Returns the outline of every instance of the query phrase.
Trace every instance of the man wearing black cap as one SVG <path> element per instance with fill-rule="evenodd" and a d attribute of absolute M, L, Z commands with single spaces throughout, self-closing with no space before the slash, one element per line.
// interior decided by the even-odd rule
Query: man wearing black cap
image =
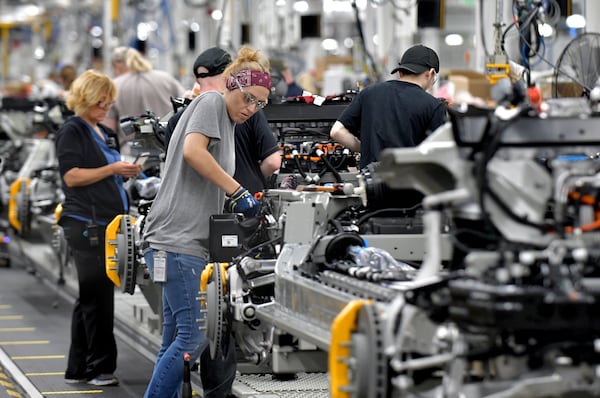
<path fill-rule="evenodd" d="M 439 69 L 439 59 L 434 50 L 422 45 L 415 45 L 404 53 L 398 66 L 391 72 L 399 74 L 399 79 L 382 82 L 364 88 L 353 100 L 333 125 L 330 132 L 331 138 L 352 150 L 361 153 L 360 169 L 378 160 L 382 149 L 394 147 L 413 147 L 419 144 L 433 131 L 446 122 L 446 108 L 444 103 L 427 92 L 435 83 Z"/>
<path fill-rule="evenodd" d="M 263 110 L 254 113 L 245 123 L 235 125 L 235 135 L 236 168 L 234 178 L 252 194 L 262 191 L 268 187 L 267 178 L 281 167 L 281 158 L 276 138 L 270 127 Z M 210 90 L 222 92 L 225 90 L 225 78 L 221 75 L 225 69 L 232 61 L 230 54 L 226 51 L 217 47 L 212 47 L 201 53 L 194 62 L 193 71 L 198 89 L 194 95 L 199 95 Z M 169 119 L 168 126 L 171 134 L 182 111 Z"/>
<path fill-rule="evenodd" d="M 231 63 L 232 59 L 229 53 L 226 51 L 217 47 L 213 47 L 206 50 L 199 55 L 194 62 L 193 71 L 194 74 L 197 79 L 221 75 L 227 66 Z"/>

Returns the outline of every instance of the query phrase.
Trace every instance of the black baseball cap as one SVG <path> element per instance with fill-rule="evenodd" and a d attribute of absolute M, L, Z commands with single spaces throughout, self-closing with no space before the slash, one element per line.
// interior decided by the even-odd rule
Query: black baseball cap
<path fill-rule="evenodd" d="M 439 58 L 435 51 L 428 47 L 421 45 L 416 45 L 406 50 L 402 57 L 398 67 L 397 67 L 390 73 L 394 74 L 400 70 L 405 70 L 416 74 L 420 74 L 434 67 L 436 73 L 439 72 Z"/>
<path fill-rule="evenodd" d="M 221 74 L 232 61 L 230 54 L 226 51 L 217 47 L 213 47 L 206 50 L 199 55 L 194 62 L 193 71 L 194 75 L 198 78 L 201 78 Z M 209 72 L 199 73 L 198 68 L 202 66 L 207 69 Z"/>

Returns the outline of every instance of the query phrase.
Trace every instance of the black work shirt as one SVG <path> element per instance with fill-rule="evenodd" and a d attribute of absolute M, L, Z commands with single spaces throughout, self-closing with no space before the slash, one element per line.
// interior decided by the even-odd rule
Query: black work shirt
<path fill-rule="evenodd" d="M 64 182 L 64 175 L 74 167 L 83 168 L 96 168 L 108 165 L 107 158 L 96 142 L 86 123 L 80 117 L 70 117 L 58 131 L 56 141 L 56 149 L 63 191 L 65 195 L 61 217 L 67 216 L 83 220 L 94 219 L 100 225 L 107 225 L 116 215 L 126 213 L 122 192 L 114 175 L 89 185 L 77 187 L 68 187 Z M 105 126 L 101 126 L 105 133 L 117 142 L 116 134 Z"/>
<path fill-rule="evenodd" d="M 237 125 L 235 129 L 235 142 L 236 164 L 234 178 L 252 194 L 262 191 L 267 188 L 265 178 L 260 168 L 260 162 L 272 154 L 279 150 L 276 138 L 268 123 L 267 118 L 261 109 L 245 122 Z"/>
<path fill-rule="evenodd" d="M 443 102 L 429 94 L 422 88 L 415 84 L 397 80 L 390 80 L 366 87 L 354 98 L 338 119 L 349 131 L 360 139 L 361 145 L 361 154 L 360 167 L 362 168 L 379 159 L 381 151 L 386 148 L 401 147 L 413 147 L 419 145 L 429 134 L 446 122 L 446 108 Z"/>

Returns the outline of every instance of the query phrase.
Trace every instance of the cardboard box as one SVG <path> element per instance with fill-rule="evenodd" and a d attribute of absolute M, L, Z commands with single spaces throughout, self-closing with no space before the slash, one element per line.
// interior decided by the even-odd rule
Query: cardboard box
<path fill-rule="evenodd" d="M 323 80 L 323 76 L 326 70 L 332 65 L 344 65 L 352 67 L 353 63 L 353 59 L 352 56 L 323 56 L 325 57 L 320 57 L 315 60 L 315 80 L 320 82 Z"/>
<path fill-rule="evenodd" d="M 577 83 L 571 82 L 558 82 L 557 84 L 556 93 L 555 90 L 554 83 L 550 82 L 544 82 L 540 84 L 540 88 L 542 93 L 542 98 L 567 97 L 576 97 L 574 98 L 582 97 L 584 91 L 581 85 Z"/>
<path fill-rule="evenodd" d="M 486 75 L 474 71 L 466 70 L 451 70 L 447 72 L 448 81 L 453 83 L 455 87 L 455 93 L 462 91 L 468 91 L 472 96 L 481 98 L 485 100 L 490 99 L 490 90 L 491 86 Z"/>

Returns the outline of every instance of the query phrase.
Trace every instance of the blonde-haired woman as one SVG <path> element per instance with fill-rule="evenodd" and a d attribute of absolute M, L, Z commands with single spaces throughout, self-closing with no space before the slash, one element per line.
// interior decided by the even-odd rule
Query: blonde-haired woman
<path fill-rule="evenodd" d="M 120 128 L 120 119 L 126 116 L 137 116 L 148 110 L 161 117 L 172 111 L 171 97 L 180 97 L 184 95 L 185 89 L 177 79 L 166 71 L 153 69 L 152 65 L 137 49 L 125 47 L 118 47 L 114 50 L 112 59 L 113 69 L 116 75 L 114 82 L 119 92 L 114 105 L 108 113 L 105 124 L 117 132 L 123 145 L 134 137 L 126 136 Z"/>
<path fill-rule="evenodd" d="M 71 328 L 71 341 L 65 379 L 66 383 L 85 383 L 101 386 L 118 384 L 118 380 L 114 375 L 117 357 L 117 350 L 113 333 L 114 305 L 114 286 L 105 274 L 104 257 L 104 231 L 106 226 L 116 215 L 128 212 L 128 202 L 123 186 L 123 178 L 136 177 L 141 171 L 139 166 L 121 160 L 118 143 L 115 133 L 101 124 L 117 93 L 115 85 L 109 77 L 96 71 L 88 70 L 73 81 L 66 105 L 76 114 L 65 122 L 58 132 L 56 140 L 56 148 L 63 189 L 65 196 L 61 217 L 59 223 L 63 228 L 73 254 L 77 270 L 79 293 L 73 312 Z"/>
<path fill-rule="evenodd" d="M 146 398 L 174 397 L 181 390 L 184 353 L 190 353 L 194 362 L 208 345 L 206 337 L 198 328 L 198 320 L 203 317 L 198 302 L 200 275 L 208 261 L 209 219 L 211 215 L 222 213 L 227 196 L 230 200 L 229 210 L 251 216 L 256 215 L 259 205 L 252 195 L 233 178 L 235 162 L 234 128 L 236 123 L 242 123 L 266 104 L 271 88 L 268 60 L 257 51 L 245 46 L 222 74 L 227 83 L 225 92 L 207 91 L 196 97 L 186 109 L 177 124 L 170 142 L 161 186 L 146 220 L 145 244 L 145 259 L 154 281 L 163 286 L 163 338 L 152 378 L 145 394 Z M 202 355 L 201 375 L 205 398 L 224 397 L 229 394 L 236 370 L 233 346 L 229 348 L 227 359 L 211 361 L 209 355 Z"/>
<path fill-rule="evenodd" d="M 111 63 L 113 70 L 114 76 L 117 77 L 127 72 L 128 70 L 126 64 L 127 58 L 127 54 L 129 47 L 120 46 L 114 49 L 111 58 Z"/>

